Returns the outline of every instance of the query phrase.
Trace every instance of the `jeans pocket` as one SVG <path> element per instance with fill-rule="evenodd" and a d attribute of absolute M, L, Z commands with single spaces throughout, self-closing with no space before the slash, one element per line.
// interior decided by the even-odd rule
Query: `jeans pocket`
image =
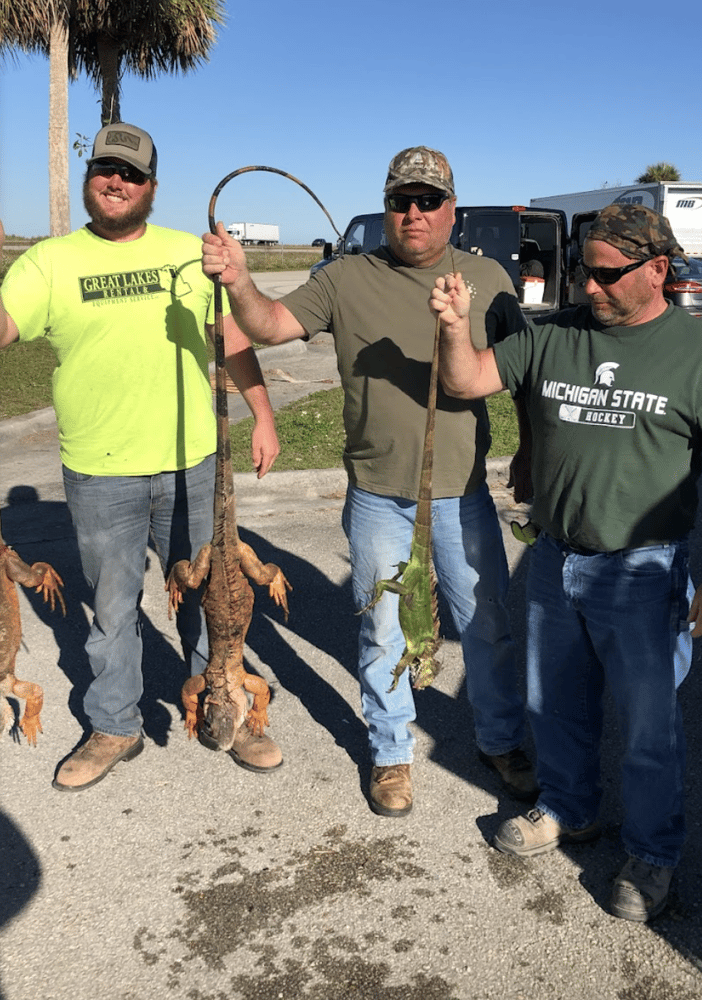
<path fill-rule="evenodd" d="M 623 550 L 620 554 L 621 563 L 624 570 L 632 575 L 647 576 L 653 576 L 670 573 L 676 556 L 676 544 L 663 544 L 661 545 L 649 546 L 633 549 Z"/>
<path fill-rule="evenodd" d="M 64 465 L 62 468 L 64 481 L 72 485 L 78 485 L 89 482 L 95 478 L 93 475 L 81 473 L 70 469 Z"/>

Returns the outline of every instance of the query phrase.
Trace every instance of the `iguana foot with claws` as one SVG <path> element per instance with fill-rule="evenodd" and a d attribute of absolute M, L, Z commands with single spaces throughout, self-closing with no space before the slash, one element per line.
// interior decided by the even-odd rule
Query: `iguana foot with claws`
<path fill-rule="evenodd" d="M 21 623 L 16 584 L 35 588 L 36 593 L 41 593 L 53 612 L 58 602 L 65 616 L 66 609 L 61 589 L 64 581 L 48 563 L 38 562 L 28 566 L 11 547 L 5 544 L 0 533 L 0 695 L 4 697 L 0 711 L 1 732 L 14 721 L 14 714 L 6 700 L 9 695 L 25 700 L 25 710 L 19 725 L 30 745 L 36 745 L 37 733 L 43 732 L 39 715 L 43 705 L 43 690 L 38 684 L 18 679 L 15 675 L 16 656 L 21 644 Z"/>

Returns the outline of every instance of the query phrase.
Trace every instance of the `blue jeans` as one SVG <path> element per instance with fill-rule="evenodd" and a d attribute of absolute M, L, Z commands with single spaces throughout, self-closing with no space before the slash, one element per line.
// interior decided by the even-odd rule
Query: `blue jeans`
<path fill-rule="evenodd" d="M 165 576 L 177 560 L 194 558 L 202 545 L 211 541 L 213 528 L 213 495 L 215 461 L 214 454 L 189 470 L 146 476 L 89 476 L 63 468 L 65 494 L 76 531 L 83 572 L 94 593 L 94 618 L 85 647 L 94 677 L 85 696 L 84 707 L 94 729 L 113 735 L 130 736 L 140 734 L 142 722 L 138 704 L 143 692 L 141 623 L 139 611 L 150 534 Z M 204 671 L 209 653 L 200 590 L 187 592 L 176 618 L 187 664 L 194 675 Z"/>
<path fill-rule="evenodd" d="M 605 681 L 611 690 L 623 739 L 622 787 L 624 818 L 621 833 L 627 853 L 650 864 L 673 867 L 678 863 L 685 835 L 683 780 L 685 764 L 685 748 L 680 709 L 677 702 L 674 658 L 679 633 L 687 627 L 688 550 L 686 541 L 609 553 L 582 555 L 542 532 L 532 550 L 527 585 L 527 648 L 528 710 L 537 750 L 537 774 L 541 792 L 537 806 L 562 824 L 577 829 L 595 822 L 600 804 L 600 742 L 602 731 L 602 698 Z"/>
<path fill-rule="evenodd" d="M 524 736 L 524 706 L 517 687 L 514 651 L 505 601 L 509 575 L 498 519 L 486 484 L 469 496 L 433 500 L 432 504 L 432 535 L 433 557 L 438 582 L 449 605 L 462 642 L 468 697 L 472 704 L 478 745 L 487 754 L 502 754 L 519 746 Z M 416 717 L 408 669 L 403 674 L 396 689 L 389 693 L 393 671 L 404 651 L 405 641 L 398 622 L 398 596 L 386 592 L 378 603 L 361 617 L 359 645 L 359 674 L 363 713 L 367 722 L 373 763 L 380 766 L 411 762 L 415 741 L 407 727 Z M 398 562 L 408 560 L 417 503 L 402 498 L 379 496 L 349 485 L 342 523 L 349 542 L 354 601 L 358 611 L 368 604 L 376 581 L 396 575 Z"/>

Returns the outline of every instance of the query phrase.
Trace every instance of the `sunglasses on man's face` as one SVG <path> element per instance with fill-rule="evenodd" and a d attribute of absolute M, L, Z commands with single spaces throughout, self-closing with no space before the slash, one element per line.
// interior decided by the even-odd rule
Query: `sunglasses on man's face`
<path fill-rule="evenodd" d="M 89 176 L 94 176 L 111 177 L 116 174 L 125 182 L 137 185 L 142 185 L 147 181 L 147 176 L 135 167 L 130 164 L 117 162 L 106 160 L 97 160 L 90 164 L 89 171 Z"/>
<path fill-rule="evenodd" d="M 616 283 L 626 274 L 640 267 L 652 258 L 647 258 L 619 268 L 597 267 L 590 267 L 582 262 L 578 266 L 587 281 L 591 276 L 598 285 L 612 285 Z"/>
<path fill-rule="evenodd" d="M 416 204 L 420 212 L 432 212 L 437 210 L 444 201 L 448 199 L 448 195 L 444 193 L 427 193 L 418 195 L 408 194 L 402 194 L 388 195 L 386 199 L 387 204 L 392 212 L 406 213 L 412 204 Z"/>

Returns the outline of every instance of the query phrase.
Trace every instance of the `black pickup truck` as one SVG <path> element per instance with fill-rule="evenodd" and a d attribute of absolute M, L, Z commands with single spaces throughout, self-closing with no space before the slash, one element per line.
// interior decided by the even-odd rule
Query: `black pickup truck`
<path fill-rule="evenodd" d="M 568 236 L 566 213 L 560 210 L 531 208 L 520 206 L 456 207 L 456 220 L 449 241 L 458 248 L 470 253 L 492 257 L 502 265 L 512 280 L 524 312 L 528 316 L 543 315 L 582 300 L 582 294 L 575 277 L 575 269 L 580 259 L 584 236 L 596 212 L 573 217 L 572 238 Z M 323 259 L 312 267 L 312 273 L 336 257 L 346 254 L 367 253 L 387 243 L 383 226 L 383 213 L 374 213 L 354 216 L 336 247 L 326 243 Z"/>

